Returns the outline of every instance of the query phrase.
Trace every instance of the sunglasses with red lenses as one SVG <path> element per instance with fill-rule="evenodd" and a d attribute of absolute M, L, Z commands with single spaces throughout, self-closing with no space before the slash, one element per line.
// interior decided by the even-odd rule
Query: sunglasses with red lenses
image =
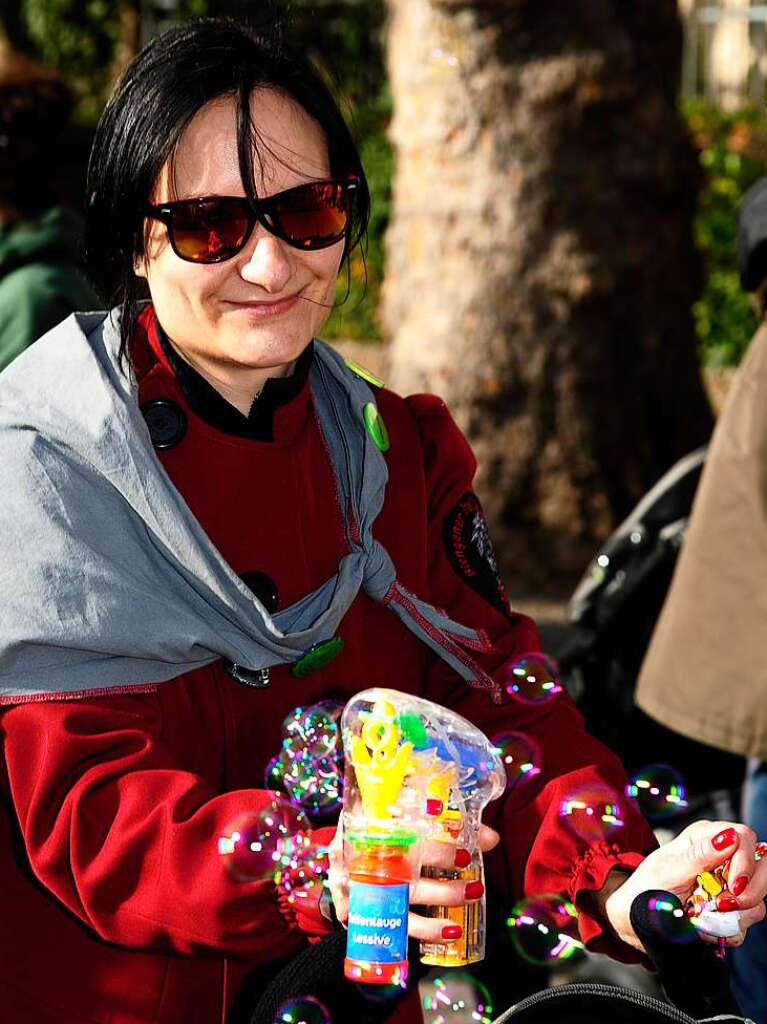
<path fill-rule="evenodd" d="M 273 235 L 295 248 L 306 251 L 315 251 L 331 246 L 346 237 L 350 222 L 353 197 L 360 181 L 355 177 L 341 180 L 323 180 L 300 185 L 268 197 L 251 201 L 248 197 L 210 196 L 147 206 L 146 215 L 165 223 L 172 249 L 180 259 L 196 263 L 215 263 L 228 260 L 241 251 L 247 243 L 257 222 Z"/>

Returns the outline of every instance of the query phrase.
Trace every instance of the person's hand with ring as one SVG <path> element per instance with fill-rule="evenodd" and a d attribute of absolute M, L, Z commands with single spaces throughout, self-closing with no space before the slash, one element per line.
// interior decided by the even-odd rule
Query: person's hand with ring
<path fill-rule="evenodd" d="M 728 946 L 738 946 L 743 942 L 750 927 L 764 919 L 767 890 L 767 859 L 756 859 L 757 838 L 751 828 L 742 824 L 701 820 L 690 825 L 672 840 L 651 853 L 630 875 L 612 872 L 597 899 L 614 932 L 626 943 L 641 950 L 642 946 L 630 923 L 631 905 L 636 896 L 648 890 L 662 889 L 677 895 L 684 906 L 692 896 L 698 874 L 712 870 L 729 859 L 728 891 L 717 899 L 717 911 L 724 913 L 738 911 L 739 933 L 724 940 Z M 701 929 L 700 935 L 709 941 L 720 941 Z"/>

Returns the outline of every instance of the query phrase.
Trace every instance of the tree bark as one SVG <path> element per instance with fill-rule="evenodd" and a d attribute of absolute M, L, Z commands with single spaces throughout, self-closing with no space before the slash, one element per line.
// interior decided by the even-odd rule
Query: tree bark
<path fill-rule="evenodd" d="M 430 390 L 443 396 L 475 449 L 480 465 L 477 487 L 512 591 L 569 577 L 582 570 L 595 548 L 669 465 L 708 438 L 713 421 L 698 369 L 690 308 L 701 283 L 691 228 L 699 176 L 696 156 L 675 106 L 681 55 L 681 29 L 671 0 L 389 0 L 388 51 L 394 106 L 391 134 L 398 158 L 381 319 L 390 344 L 389 384 L 403 393 Z"/>
<path fill-rule="evenodd" d="M 117 7 L 118 28 L 110 77 L 115 80 L 120 76 L 130 62 L 136 55 L 140 48 L 141 20 L 141 0 L 119 0 Z"/>

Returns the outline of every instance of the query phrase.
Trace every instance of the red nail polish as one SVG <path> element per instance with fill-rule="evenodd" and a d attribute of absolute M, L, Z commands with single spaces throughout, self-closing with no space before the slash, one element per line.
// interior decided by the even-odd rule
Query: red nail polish
<path fill-rule="evenodd" d="M 742 894 L 749 882 L 749 876 L 744 874 L 737 877 L 730 887 L 732 894 L 736 897 Z"/>
<path fill-rule="evenodd" d="M 728 828 L 716 835 L 712 840 L 712 845 L 717 851 L 721 851 L 735 843 L 738 834 L 734 828 Z"/>
<path fill-rule="evenodd" d="M 459 939 L 463 931 L 462 926 L 455 924 L 444 926 L 441 933 L 443 939 L 452 940 Z"/>
<path fill-rule="evenodd" d="M 441 800 L 433 798 L 428 798 L 426 804 L 427 815 L 431 817 L 437 817 L 443 813 L 444 805 Z"/>
<path fill-rule="evenodd" d="M 720 896 L 717 900 L 717 910 L 723 912 L 735 911 L 739 909 L 739 905 L 738 900 L 730 896 Z"/>
<path fill-rule="evenodd" d="M 479 881 L 470 881 L 465 888 L 465 899 L 470 900 L 480 899 L 484 892 L 484 885 Z"/>
<path fill-rule="evenodd" d="M 456 868 L 466 868 L 471 862 L 471 854 L 467 849 L 459 848 L 456 850 L 454 863 Z"/>

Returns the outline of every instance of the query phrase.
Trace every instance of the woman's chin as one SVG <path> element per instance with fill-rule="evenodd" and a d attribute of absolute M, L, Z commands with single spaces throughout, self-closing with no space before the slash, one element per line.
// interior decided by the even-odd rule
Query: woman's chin
<path fill-rule="evenodd" d="M 235 343 L 226 349 L 233 361 L 246 368 L 269 370 L 269 376 L 282 376 L 287 374 L 311 340 L 312 336 L 288 339 L 278 336 L 270 336 L 271 332 L 265 332 L 261 330 L 252 330 L 238 337 Z"/>

